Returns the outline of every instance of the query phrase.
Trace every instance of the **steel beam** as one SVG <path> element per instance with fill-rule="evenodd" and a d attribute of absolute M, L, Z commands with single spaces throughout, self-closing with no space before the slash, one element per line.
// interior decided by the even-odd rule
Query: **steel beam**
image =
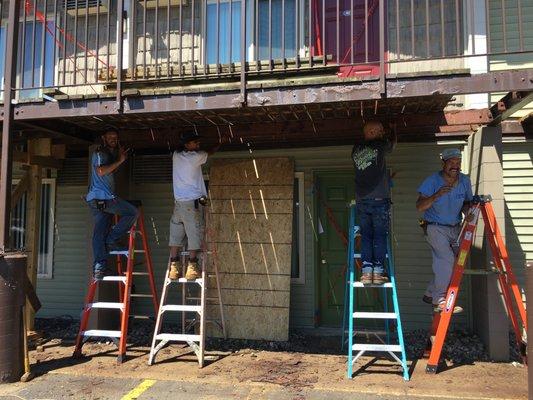
<path fill-rule="evenodd" d="M 4 100 L 3 115 L 2 143 L 0 167 L 0 252 L 4 252 L 9 245 L 11 196 L 12 174 L 12 140 L 11 136 L 13 125 L 14 108 L 12 102 L 15 93 L 16 83 L 17 53 L 20 9 L 21 1 L 17 0 L 11 0 L 9 3 L 7 29 L 5 64 Z"/>
<path fill-rule="evenodd" d="M 533 84 L 533 68 L 511 71 L 502 71 L 473 75 L 449 75 L 387 78 L 387 98 L 401 98 L 427 96 L 439 94 L 446 95 L 454 95 L 491 92 L 530 91 Z M 381 100 L 379 80 L 373 80 L 347 83 L 340 80 L 337 84 L 309 85 L 260 88 L 251 86 L 247 88 L 247 106 L 251 108 L 290 105 L 304 105 L 333 102 L 375 100 Z M 238 90 L 222 90 L 203 93 L 184 93 L 128 97 L 124 98 L 124 114 L 137 114 L 161 112 L 173 112 L 203 110 L 215 110 L 241 107 L 242 98 Z M 44 115 L 49 118 L 63 118 L 85 116 L 96 116 L 117 115 L 116 97 L 73 100 L 62 100 L 54 102 L 26 103 L 15 105 L 15 120 L 42 119 Z"/>
<path fill-rule="evenodd" d="M 511 116 L 533 101 L 533 91 L 523 91 L 519 92 L 510 92 L 506 95 L 490 108 L 490 111 L 494 119 L 489 125 L 494 126 L 498 124 Z"/>

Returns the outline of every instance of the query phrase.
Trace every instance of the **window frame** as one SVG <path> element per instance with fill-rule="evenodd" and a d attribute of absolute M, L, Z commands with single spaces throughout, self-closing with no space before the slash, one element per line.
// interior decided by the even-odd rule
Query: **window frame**
<path fill-rule="evenodd" d="M 50 197 L 48 205 L 51 208 L 50 221 L 46 234 L 49 238 L 47 256 L 43 258 L 40 253 L 40 240 L 42 232 L 42 224 L 40 223 L 39 242 L 39 251 L 37 269 L 37 279 L 53 279 L 53 270 L 54 250 L 55 238 L 54 234 L 56 205 L 56 191 L 57 185 L 56 178 L 43 178 L 41 181 L 41 191 L 45 184 L 50 186 Z M 23 222 L 24 224 L 24 246 L 26 243 L 26 229 L 27 217 L 25 214 Z M 46 263 L 44 266 L 45 273 L 39 273 L 39 268 L 41 260 Z M 20 179 L 13 179 L 13 185 L 17 185 L 20 181 Z M 39 214 L 40 222 L 42 221 L 42 208 Z M 41 207 L 42 205 L 42 197 L 41 199 Z M 23 194 L 26 196 L 27 192 Z"/>
<path fill-rule="evenodd" d="M 297 222 L 299 233 L 297 246 L 298 246 L 298 277 L 291 277 L 291 284 L 301 285 L 305 285 L 306 281 L 306 272 L 305 268 L 306 264 L 305 227 L 305 172 L 295 172 L 294 177 L 298 183 L 298 211 Z M 291 269 L 292 271 L 292 264 Z"/>

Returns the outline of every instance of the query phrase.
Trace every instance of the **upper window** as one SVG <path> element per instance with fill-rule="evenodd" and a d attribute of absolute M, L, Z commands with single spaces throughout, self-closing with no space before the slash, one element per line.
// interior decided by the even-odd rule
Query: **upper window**
<path fill-rule="evenodd" d="M 207 64 L 213 64 L 217 63 L 217 43 L 218 45 L 218 63 L 223 64 L 239 61 L 241 56 L 240 52 L 241 18 L 241 0 L 220 0 L 219 2 L 213 1 L 208 1 L 206 10 L 207 18 Z M 218 17 L 218 25 L 217 22 L 217 15 Z"/>

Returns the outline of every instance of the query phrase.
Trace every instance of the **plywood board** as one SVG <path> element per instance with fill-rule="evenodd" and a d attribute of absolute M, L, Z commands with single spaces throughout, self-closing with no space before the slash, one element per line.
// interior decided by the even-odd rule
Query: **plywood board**
<path fill-rule="evenodd" d="M 288 338 L 289 308 L 260 307 L 250 306 L 226 306 L 224 310 L 227 322 L 226 325 L 228 337 L 233 338 L 242 338 L 258 340 L 286 341 Z M 217 336 L 222 336 L 219 329 L 210 324 L 208 327 L 208 335 Z M 208 315 L 218 316 L 218 306 L 207 306 Z"/>
<path fill-rule="evenodd" d="M 210 181 L 215 182 L 219 185 L 279 185 L 281 184 L 292 185 L 294 181 L 293 165 L 291 160 L 284 158 L 262 158 L 258 159 L 246 159 L 242 160 L 236 159 L 231 160 L 223 159 L 213 160 L 210 172 Z"/>
<path fill-rule="evenodd" d="M 216 249 L 216 258 L 220 273 L 220 282 L 226 315 L 226 324 L 229 337 L 251 339 L 288 340 L 292 231 L 292 223 L 294 168 L 293 162 L 287 158 L 265 158 L 258 160 L 213 160 L 210 171 L 210 240 Z M 216 307 L 208 307 L 218 316 Z M 210 333 L 215 333 L 217 328 L 210 328 Z M 210 281 L 208 287 L 214 287 Z"/>

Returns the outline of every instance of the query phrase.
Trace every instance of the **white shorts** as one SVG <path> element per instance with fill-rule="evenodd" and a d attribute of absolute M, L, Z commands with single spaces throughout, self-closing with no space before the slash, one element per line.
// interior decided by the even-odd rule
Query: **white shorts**
<path fill-rule="evenodd" d="M 196 209 L 194 200 L 190 201 L 175 201 L 173 213 L 170 222 L 169 246 L 183 246 L 187 245 L 187 250 L 200 250 L 202 247 L 204 232 L 204 218 L 203 207 L 200 203 Z"/>

